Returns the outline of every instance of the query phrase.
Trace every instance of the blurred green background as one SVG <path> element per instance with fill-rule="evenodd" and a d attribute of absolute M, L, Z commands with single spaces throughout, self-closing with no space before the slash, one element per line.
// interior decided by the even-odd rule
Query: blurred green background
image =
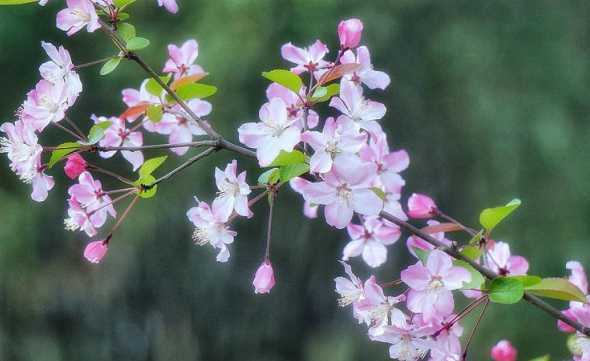
<path fill-rule="evenodd" d="M 132 21 L 152 45 L 142 53 L 155 68 L 164 65 L 167 45 L 195 37 L 200 43 L 199 63 L 211 74 L 207 81 L 218 86 L 212 118 L 222 133 L 236 140 L 236 127 L 243 122 L 256 120 L 267 82 L 258 74 L 287 64 L 280 59 L 280 46 L 288 41 L 305 46 L 320 38 L 336 50 L 336 25 L 342 18 L 359 17 L 366 23 L 362 41 L 370 47 L 375 67 L 392 75 L 392 84 L 386 92 L 374 92 L 373 97 L 386 103 L 389 113 L 383 121 L 393 147 L 408 149 L 413 163 L 405 173 L 407 194 L 416 191 L 432 194 L 444 210 L 475 226 L 480 209 L 520 197 L 524 205 L 511 220 L 497 230 L 497 238 L 511 242 L 514 252 L 529 256 L 532 274 L 563 275 L 566 260 L 589 261 L 587 236 L 590 232 L 589 101 L 590 3 L 586 1 L 478 1 L 374 0 L 366 2 L 326 0 L 220 0 L 212 1 L 180 0 L 181 12 L 175 17 L 155 7 L 155 0 L 141 1 L 133 7 Z M 88 237 L 63 230 L 67 181 L 59 169 L 54 172 L 58 184 L 43 205 L 29 201 L 30 187 L 19 183 L 3 157 L 0 171 L 0 360 L 56 361 L 61 360 L 311 360 L 388 360 L 387 345 L 370 342 L 349 311 L 337 308 L 332 279 L 342 272 L 337 260 L 346 241 L 346 234 L 327 227 L 322 220 L 308 221 L 301 216 L 301 199 L 285 191 L 278 201 L 272 253 L 278 282 L 269 296 L 255 296 L 250 281 L 263 255 L 266 208 L 257 205 L 253 221 L 239 220 L 235 227 L 238 233 L 229 264 L 217 264 L 211 248 L 193 246 L 185 211 L 193 205 L 193 194 L 210 201 L 214 196 L 213 168 L 232 158 L 219 153 L 161 187 L 156 200 L 141 202 L 113 239 L 110 253 L 101 266 L 88 265 L 80 256 Z M 39 77 L 36 69 L 45 59 L 40 40 L 64 44 L 77 64 L 112 55 L 112 47 L 100 32 L 68 38 L 53 25 L 61 0 L 46 6 L 0 7 L 0 119 L 7 122 Z M 553 319 L 523 304 L 515 306 L 492 305 L 472 348 L 472 360 L 487 360 L 490 346 L 502 338 L 509 338 L 520 351 L 519 361 L 550 353 L 556 359 L 566 358 L 565 337 L 556 331 Z M 134 64 L 123 64 L 111 77 L 99 77 L 97 67 L 80 72 L 86 89 L 70 116 L 86 129 L 90 127 L 89 115 L 117 115 L 124 109 L 119 94 L 125 87 L 137 87 L 145 76 Z M 394 279 L 409 261 L 404 238 L 389 248 L 389 262 L 375 272 L 381 280 Z M 43 144 L 56 144 L 65 138 L 52 130 L 43 137 Z M 255 181 L 256 171 L 249 161 L 240 161 L 240 168 L 248 167 L 250 183 Z M 353 267 L 365 278 L 371 271 L 356 259 Z M 119 159 L 116 166 L 128 174 L 130 166 Z M 104 177 L 107 189 L 116 185 Z M 163 138 L 147 137 L 146 144 Z M 464 322 L 468 332 L 474 320 Z"/>

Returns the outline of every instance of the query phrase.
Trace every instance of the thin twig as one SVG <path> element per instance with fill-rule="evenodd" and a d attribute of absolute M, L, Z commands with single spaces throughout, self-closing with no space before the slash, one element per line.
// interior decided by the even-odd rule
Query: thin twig
<path fill-rule="evenodd" d="M 144 186 L 147 190 L 166 180 L 172 177 L 176 174 L 187 168 L 199 160 L 218 150 L 219 149 L 215 147 L 211 147 L 194 156 L 183 163 L 182 164 L 165 175 L 157 179 L 150 184 Z"/>

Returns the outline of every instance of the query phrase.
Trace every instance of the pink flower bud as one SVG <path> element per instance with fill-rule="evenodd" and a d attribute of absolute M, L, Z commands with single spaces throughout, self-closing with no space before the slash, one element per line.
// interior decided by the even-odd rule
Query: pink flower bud
<path fill-rule="evenodd" d="M 108 249 L 108 243 L 105 241 L 96 241 L 89 243 L 86 247 L 84 251 L 84 256 L 89 262 L 94 263 L 100 263 L 107 253 Z"/>
<path fill-rule="evenodd" d="M 513 347 L 509 341 L 505 340 L 500 340 L 491 350 L 491 358 L 495 361 L 516 361 L 517 355 L 517 350 Z"/>
<path fill-rule="evenodd" d="M 417 218 L 421 219 L 430 218 L 435 215 L 435 212 L 437 208 L 436 205 L 432 199 L 426 195 L 414 193 L 410 197 L 408 201 L 408 215 L 413 218 Z"/>
<path fill-rule="evenodd" d="M 558 329 L 562 332 L 570 333 L 574 333 L 576 330 L 572 327 L 564 322 L 558 319 L 557 324 Z M 561 312 L 568 318 L 572 320 L 575 320 L 575 316 L 571 310 L 572 309 L 567 309 Z"/>
<path fill-rule="evenodd" d="M 260 266 L 256 272 L 254 279 L 252 283 L 255 288 L 255 294 L 264 294 L 269 293 L 275 284 L 274 272 L 271 263 L 268 261 L 264 261 Z"/>
<path fill-rule="evenodd" d="M 77 153 L 68 156 L 67 161 L 64 167 L 64 172 L 69 178 L 73 180 L 78 178 L 80 174 L 84 172 L 87 167 L 87 163 L 82 156 Z"/>
<path fill-rule="evenodd" d="M 338 35 L 340 40 L 340 44 L 343 49 L 350 48 L 356 48 L 359 44 L 361 39 L 363 28 L 363 23 L 358 19 L 354 18 L 352 19 L 344 20 L 339 23 L 338 28 Z"/>

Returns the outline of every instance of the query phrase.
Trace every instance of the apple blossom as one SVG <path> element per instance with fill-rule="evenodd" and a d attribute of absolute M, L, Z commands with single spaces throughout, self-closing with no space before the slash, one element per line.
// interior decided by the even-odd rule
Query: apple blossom
<path fill-rule="evenodd" d="M 249 208 L 248 203 L 248 196 L 251 192 L 249 185 L 246 182 L 246 170 L 237 176 L 237 162 L 235 159 L 227 165 L 223 172 L 219 168 L 215 168 L 215 179 L 219 194 L 213 202 L 212 207 L 217 209 L 221 215 L 221 218 L 228 219 L 234 210 L 239 215 L 246 217 L 251 217 L 252 213 Z"/>
<path fill-rule="evenodd" d="M 297 74 L 300 74 L 308 71 L 318 77 L 323 72 L 317 72 L 325 69 L 330 64 L 322 59 L 329 51 L 327 46 L 317 39 L 312 45 L 306 48 L 300 48 L 295 46 L 291 43 L 284 44 L 281 48 L 281 56 L 285 59 L 297 65 L 289 70 Z"/>
<path fill-rule="evenodd" d="M 210 207 L 207 203 L 202 202 L 195 198 L 199 206 L 191 208 L 187 213 L 187 217 L 194 224 L 195 228 L 193 235 L 193 239 L 197 245 L 211 244 L 215 248 L 220 250 L 216 258 L 218 262 L 227 262 L 230 256 L 229 250 L 226 245 L 233 243 L 235 237 L 237 233 L 229 229 L 226 224 L 227 219 L 221 210 L 214 206 Z"/>
<path fill-rule="evenodd" d="M 291 188 L 296 192 L 303 195 L 305 187 L 311 182 L 303 178 L 299 177 L 295 177 L 289 181 Z M 304 199 L 304 203 L 303 214 L 308 218 L 313 219 L 317 218 L 317 215 L 319 207 L 317 204 L 314 204 Z"/>
<path fill-rule="evenodd" d="M 108 251 L 108 243 L 105 239 L 104 241 L 93 241 L 87 245 L 84 251 L 84 257 L 91 263 L 99 264 L 106 255 Z"/>
<path fill-rule="evenodd" d="M 125 126 L 125 120 L 117 117 L 112 117 L 108 118 L 104 117 L 97 117 L 93 116 L 93 121 L 97 124 L 108 121 L 112 124 L 106 129 L 104 137 L 100 140 L 99 145 L 103 147 L 109 147 L 128 146 L 135 147 L 143 145 L 143 135 L 141 132 L 128 130 Z M 144 158 L 141 151 L 136 151 L 122 150 L 121 153 L 124 158 L 131 163 L 134 171 L 138 169 L 144 162 Z M 110 151 L 100 151 L 100 156 L 107 159 L 112 157 L 116 154 L 117 150 L 112 150 Z"/>
<path fill-rule="evenodd" d="M 340 60 L 341 64 L 358 64 L 361 66 L 353 72 L 344 76 L 345 79 L 350 80 L 360 85 L 360 83 L 364 83 L 369 89 L 378 89 L 385 90 L 390 83 L 390 77 L 384 72 L 374 70 L 371 62 L 370 53 L 366 46 L 360 46 L 356 51 L 356 57 L 352 50 L 347 50 L 342 56 Z"/>
<path fill-rule="evenodd" d="M 70 36 L 76 33 L 85 27 L 88 32 L 93 32 L 99 28 L 100 28 L 99 19 L 93 3 L 89 0 L 66 0 L 67 8 L 60 11 L 57 15 L 56 26 L 61 30 L 66 31 L 68 36 Z"/>
<path fill-rule="evenodd" d="M 434 217 L 437 207 L 433 200 L 429 197 L 423 194 L 413 193 L 408 200 L 408 210 L 407 214 L 411 217 L 420 219 L 429 218 Z"/>
<path fill-rule="evenodd" d="M 42 78 L 36 85 L 34 89 L 29 92 L 20 112 L 19 111 L 20 118 L 35 130 L 41 132 L 48 124 L 58 122 L 64 119 L 66 110 L 70 107 L 68 96 L 69 94 L 64 82 L 60 80 L 53 83 Z"/>
<path fill-rule="evenodd" d="M 313 129 L 319 124 L 319 115 L 312 109 L 307 108 L 301 99 L 306 97 L 305 96 L 306 87 L 302 87 L 299 95 L 298 94 L 277 83 L 271 83 L 266 90 L 266 96 L 269 101 L 276 97 L 280 98 L 285 102 L 289 119 L 295 119 L 298 126 L 302 129 Z M 303 117 L 306 112 L 307 116 L 305 124 L 303 124 Z"/>
<path fill-rule="evenodd" d="M 367 217 L 361 225 L 351 223 L 347 227 L 348 233 L 352 240 L 344 247 L 342 260 L 346 261 L 351 257 L 362 255 L 363 260 L 371 267 L 378 267 L 386 261 L 387 257 L 387 250 L 386 246 L 393 244 L 398 240 L 401 233 L 398 227 L 383 220 L 376 217 Z"/>
<path fill-rule="evenodd" d="M 71 179 L 76 179 L 85 171 L 87 167 L 87 163 L 79 153 L 75 153 L 68 156 L 64 169 L 65 174 Z"/>
<path fill-rule="evenodd" d="M 490 355 L 493 361 L 516 361 L 517 357 L 517 351 L 508 340 L 500 340 L 491 350 Z"/>
<path fill-rule="evenodd" d="M 168 51 L 169 57 L 163 69 L 163 72 L 172 73 L 178 78 L 179 78 L 185 75 L 205 74 L 204 70 L 198 65 L 194 64 L 199 54 L 199 46 L 196 40 L 192 39 L 185 42 L 179 47 L 173 44 L 168 45 Z"/>
<path fill-rule="evenodd" d="M 358 46 L 360 42 L 362 34 L 363 28 L 363 23 L 359 19 L 353 18 L 352 19 L 344 20 L 339 23 L 338 28 L 338 35 L 340 42 L 341 48 L 345 49 L 350 48 L 354 48 Z"/>
<path fill-rule="evenodd" d="M 255 288 L 255 294 L 268 294 L 275 285 L 275 280 L 274 273 L 271 262 L 266 259 L 256 271 L 255 276 L 252 283 Z"/>
<path fill-rule="evenodd" d="M 490 242 L 490 246 L 486 254 L 485 260 L 488 267 L 495 272 L 501 275 L 525 275 L 527 272 L 529 267 L 528 262 L 524 257 L 511 255 L 510 248 L 508 244 L 504 242 Z"/>
<path fill-rule="evenodd" d="M 355 123 L 360 128 L 366 130 L 372 134 L 382 133 L 381 127 L 377 121 L 385 116 L 386 108 L 382 103 L 375 102 L 364 98 L 362 88 L 358 86 L 352 81 L 343 80 L 341 82 L 339 97 L 333 97 L 330 102 L 330 106 L 335 108 Z"/>
<path fill-rule="evenodd" d="M 42 47 L 50 58 L 50 61 L 44 63 L 40 66 L 39 70 L 42 77 L 54 84 L 63 83 L 69 105 L 73 105 L 78 96 L 82 91 L 83 87 L 79 76 L 74 70 L 74 65 L 71 60 L 69 52 L 62 46 L 58 48 L 52 44 L 47 42 L 42 42 Z"/>

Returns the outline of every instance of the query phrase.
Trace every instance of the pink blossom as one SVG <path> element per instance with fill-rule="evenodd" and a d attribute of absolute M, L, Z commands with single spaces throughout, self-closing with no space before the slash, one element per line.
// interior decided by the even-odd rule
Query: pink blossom
<path fill-rule="evenodd" d="M 291 43 L 284 44 L 281 49 L 281 54 L 283 58 L 297 65 L 289 70 L 295 73 L 298 74 L 308 71 L 317 75 L 316 72 L 325 68 L 330 64 L 322 59 L 329 51 L 327 46 L 317 39 L 316 42 L 307 48 L 300 48 L 295 46 Z"/>
<path fill-rule="evenodd" d="M 97 179 L 95 180 L 89 171 L 84 171 L 78 178 L 78 183 L 71 186 L 68 190 L 68 194 L 90 212 L 98 209 L 97 213 L 105 213 L 105 218 L 107 213 L 116 218 L 116 213 L 114 208 L 111 203 L 111 198 L 103 191 L 101 182 Z"/>
<path fill-rule="evenodd" d="M 452 334 L 445 334 L 437 337 L 435 342 L 431 346 L 430 354 L 431 356 L 431 361 L 462 361 L 462 351 L 461 344 L 459 339 L 456 335 Z"/>
<path fill-rule="evenodd" d="M 407 284 L 410 288 L 407 301 L 407 306 L 412 312 L 421 313 L 426 322 L 449 315 L 453 311 L 454 305 L 453 295 L 451 291 L 461 288 L 464 282 L 469 282 L 471 277 L 470 273 L 464 268 L 453 266 L 451 257 L 442 251 L 436 249 L 430 252 L 425 267 L 420 261 L 402 271 L 401 276 L 402 281 Z"/>
<path fill-rule="evenodd" d="M 158 2 L 158 6 L 162 7 L 163 6 L 171 13 L 175 14 L 177 13 L 179 9 L 176 0 L 157 0 Z"/>
<path fill-rule="evenodd" d="M 339 294 L 340 298 L 338 301 L 339 306 L 344 307 L 359 302 L 364 296 L 363 284 L 359 278 L 353 273 L 351 267 L 345 262 L 339 262 L 343 265 L 345 272 L 348 276 L 348 278 L 343 277 L 339 277 L 335 278 L 335 291 Z"/>
<path fill-rule="evenodd" d="M 338 28 L 338 35 L 340 43 L 342 49 L 353 48 L 357 47 L 360 43 L 363 29 L 363 23 L 359 19 L 353 18 L 352 19 L 344 20 L 339 23 Z"/>
<path fill-rule="evenodd" d="M 184 43 L 179 47 L 173 44 L 168 45 L 168 50 L 169 58 L 166 62 L 162 72 L 174 73 L 177 78 L 187 75 L 205 73 L 203 69 L 198 65 L 194 64 L 199 54 L 199 46 L 196 40 L 190 39 Z"/>
<path fill-rule="evenodd" d="M 106 255 L 108 250 L 108 244 L 106 240 L 102 241 L 96 241 L 89 243 L 86 247 L 84 251 L 84 256 L 89 262 L 97 264 L 101 262 Z"/>
<path fill-rule="evenodd" d="M 68 201 L 69 206 L 68 211 L 68 218 L 65 219 L 64 223 L 66 230 L 75 231 L 79 229 L 85 232 L 90 237 L 97 235 L 97 229 L 101 227 L 106 223 L 107 217 L 109 214 L 114 218 L 116 215 L 113 205 L 107 205 L 110 203 L 110 199 L 105 199 L 101 202 L 94 203 L 87 207 L 83 207 L 73 195 Z"/>
<path fill-rule="evenodd" d="M 405 299 L 404 295 L 397 297 L 385 296 L 382 288 L 377 282 L 376 277 L 372 275 L 365 282 L 363 286 L 363 296 L 354 306 L 354 310 L 355 318 L 369 326 L 369 335 L 372 336 L 380 335 L 384 333 L 391 320 L 395 318 L 397 313 L 402 312 L 394 306 Z"/>
<path fill-rule="evenodd" d="M 410 217 L 419 219 L 430 218 L 434 216 L 436 212 L 437 207 L 433 200 L 429 197 L 423 194 L 413 193 L 408 200 L 408 214 Z"/>
<path fill-rule="evenodd" d="M 61 45 L 58 50 L 52 43 L 42 42 L 42 47 L 46 52 L 50 59 L 50 61 L 44 63 L 40 66 L 39 70 L 42 77 L 52 83 L 55 84 L 63 83 L 69 105 L 73 105 L 76 99 L 81 92 L 83 87 L 78 74 L 74 71 L 74 65 L 71 60 L 69 52 Z"/>
<path fill-rule="evenodd" d="M 85 172 L 87 167 L 87 163 L 82 156 L 78 153 L 74 153 L 67 157 L 67 160 L 64 169 L 65 174 L 71 179 L 75 179 L 79 177 L 81 173 Z"/>
<path fill-rule="evenodd" d="M 417 361 L 423 358 L 428 352 L 432 343 L 427 337 L 431 332 L 430 327 L 409 322 L 408 317 L 402 312 L 396 309 L 396 311 L 391 313 L 391 318 L 390 325 L 383 328 L 381 333 L 376 335 L 369 335 L 372 340 L 390 344 L 389 353 L 390 358 L 402 361 Z"/>
<path fill-rule="evenodd" d="M 492 360 L 497 361 L 516 361 L 517 357 L 517 351 L 508 340 L 500 340 L 491 350 L 490 357 L 491 355 Z"/>
<path fill-rule="evenodd" d="M 303 195 L 305 187 L 311 182 L 303 178 L 299 177 L 295 177 L 289 181 L 291 188 L 296 192 Z M 304 207 L 303 211 L 304 215 L 308 218 L 313 219 L 317 218 L 317 214 L 318 212 L 319 206 L 308 201 L 304 199 Z"/>
<path fill-rule="evenodd" d="M 310 160 L 310 168 L 311 172 L 326 173 L 332 169 L 333 160 L 336 155 L 343 153 L 357 153 L 366 142 L 366 135 L 361 133 L 353 126 L 351 122 L 341 118 L 337 121 L 330 117 L 325 122 L 323 132 L 313 131 L 304 132 L 301 137 L 302 141 L 306 142 L 315 150 Z"/>
<path fill-rule="evenodd" d="M 342 154 L 335 158 L 332 171 L 322 176 L 323 181 L 307 184 L 303 190 L 305 199 L 313 203 L 325 206 L 324 212 L 327 223 L 339 229 L 346 227 L 350 222 L 354 212 L 367 216 L 376 215 L 382 210 L 383 202 L 370 187 L 376 170 L 373 164 L 362 162 L 357 156 L 349 154 Z"/>
<path fill-rule="evenodd" d="M 404 150 L 390 152 L 386 134 L 381 132 L 373 135 L 368 143 L 360 150 L 359 155 L 361 159 L 367 162 L 373 162 L 377 167 L 378 177 L 376 178 L 375 186 L 386 188 L 388 192 L 391 192 L 394 200 L 399 200 L 401 196 L 401 191 L 406 182 L 398 174 L 408 168 L 410 161 L 408 153 Z"/>
<path fill-rule="evenodd" d="M 375 121 L 384 117 L 387 108 L 381 103 L 365 99 L 363 96 L 362 88 L 358 86 L 353 82 L 345 79 L 342 79 L 339 97 L 332 98 L 330 102 L 330 106 L 335 108 L 355 123 L 359 128 L 364 129 L 373 134 L 382 133 L 381 126 Z"/>
<path fill-rule="evenodd" d="M 386 89 L 390 82 L 390 77 L 384 72 L 374 70 L 371 62 L 370 53 L 366 46 L 361 46 L 356 51 L 356 57 L 352 50 L 347 50 L 342 56 L 340 60 L 341 64 L 358 64 L 361 66 L 352 73 L 344 75 L 344 79 L 351 80 L 359 85 L 363 82 L 369 89 Z"/>
<path fill-rule="evenodd" d="M 300 129 L 293 125 L 294 120 L 289 120 L 285 102 L 280 98 L 274 98 L 261 107 L 259 114 L 261 122 L 255 123 L 246 123 L 241 125 L 238 130 L 240 141 L 247 146 L 257 150 L 257 157 L 261 166 L 269 166 L 282 150 L 286 152 L 291 152 L 300 141 Z"/>
<path fill-rule="evenodd" d="M 486 265 L 495 272 L 501 275 L 524 275 L 527 273 L 529 265 L 527 260 L 524 257 L 511 255 L 510 248 L 508 244 L 504 242 L 494 242 L 488 250 L 486 254 Z"/>
<path fill-rule="evenodd" d="M 222 218 L 228 219 L 234 210 L 239 215 L 247 217 L 253 216 L 248 205 L 248 200 L 247 196 L 251 193 L 250 187 L 246 182 L 246 170 L 237 176 L 237 161 L 235 159 L 227 165 L 223 172 L 219 168 L 215 168 L 215 179 L 219 194 L 213 202 L 212 206 L 220 212 Z"/>
<path fill-rule="evenodd" d="M 570 270 L 571 274 L 570 273 L 569 281 L 581 290 L 587 298 L 590 298 L 588 295 L 588 283 L 586 274 L 583 266 L 578 261 L 570 261 L 566 263 L 566 269 Z M 570 300 L 569 308 L 561 312 L 569 319 L 577 321 L 577 315 L 586 313 L 590 314 L 590 305 Z M 560 331 L 570 333 L 576 332 L 574 328 L 559 319 L 557 325 Z M 573 312 L 577 308 L 582 309 L 582 312 Z"/>
<path fill-rule="evenodd" d="M 415 249 L 419 249 L 425 251 L 429 251 L 434 249 L 436 247 L 431 244 L 423 239 L 413 235 L 407 239 L 406 244 L 409 251 L 413 256 L 418 258 L 416 254 Z M 452 241 L 446 238 L 444 232 L 437 232 L 430 235 L 440 241 L 449 247 L 452 243 Z M 428 226 L 434 226 L 440 224 L 440 222 L 434 220 L 430 220 L 426 222 Z"/>
<path fill-rule="evenodd" d="M 99 28 L 100 28 L 99 19 L 94 6 L 90 0 L 66 0 L 67 8 L 58 12 L 56 22 L 57 26 L 60 30 L 67 31 L 67 35 L 71 36 L 85 27 L 88 32 L 93 32 Z"/>
<path fill-rule="evenodd" d="M 230 230 L 226 224 L 227 220 L 224 213 L 214 206 L 210 207 L 207 203 L 198 201 L 195 197 L 199 206 L 188 209 L 187 216 L 196 228 L 193 234 L 193 239 L 197 245 L 201 245 L 209 244 L 220 251 L 217 256 L 217 262 L 227 262 L 230 256 L 229 250 L 226 245 L 233 243 L 236 232 Z"/>
<path fill-rule="evenodd" d="M 268 294 L 275 285 L 275 280 L 273 268 L 269 260 L 265 260 L 256 271 L 255 276 L 252 283 L 255 288 L 255 294 Z"/>
<path fill-rule="evenodd" d="M 196 121 L 193 120 L 180 106 L 176 105 L 167 111 L 170 111 L 164 114 L 162 118 L 159 122 L 155 123 L 148 120 L 144 122 L 144 128 L 149 131 L 157 132 L 161 134 L 168 135 L 168 140 L 170 144 L 183 144 L 193 142 L 193 136 L 205 135 L 206 133 L 199 125 Z M 199 117 L 204 117 L 211 113 L 212 106 L 209 102 L 198 99 L 192 99 L 186 103 L 192 111 Z M 189 149 L 189 147 L 175 147 L 170 150 L 178 155 L 184 155 Z"/>
<path fill-rule="evenodd" d="M 31 90 L 27 95 L 27 99 L 24 103 L 20 115 L 21 119 L 36 131 L 41 131 L 49 124 L 53 122 L 55 123 L 61 121 L 65 116 L 65 112 L 69 107 L 67 90 L 63 81 L 58 81 L 54 83 L 42 78 L 36 85 L 35 89 Z"/>
<path fill-rule="evenodd" d="M 306 95 L 306 88 L 302 87 L 299 95 L 283 86 L 277 83 L 272 83 L 267 87 L 266 94 L 267 98 L 269 101 L 276 97 L 280 98 L 285 102 L 289 119 L 297 121 L 295 123 L 302 129 L 313 129 L 319 124 L 319 115 L 312 109 L 306 109 L 302 100 Z M 303 116 L 307 110 L 307 115 L 306 124 L 303 124 Z"/>
<path fill-rule="evenodd" d="M 97 124 L 108 121 L 112 123 L 105 133 L 104 137 L 100 140 L 99 145 L 102 147 L 117 147 L 121 146 L 128 147 L 137 147 L 143 145 L 143 134 L 137 131 L 133 132 L 125 128 L 125 120 L 117 117 L 112 117 L 108 118 L 104 117 L 93 117 L 95 124 Z M 125 159 L 131 163 L 134 171 L 138 169 L 144 162 L 144 158 L 141 151 L 136 151 L 122 150 L 121 153 Z M 102 151 L 98 154 L 103 158 L 112 158 L 117 152 L 115 149 L 110 151 Z"/>
<path fill-rule="evenodd" d="M 352 223 L 347 226 L 348 233 L 352 240 L 344 247 L 342 260 L 346 261 L 351 257 L 362 255 L 363 260 L 371 267 L 377 267 L 385 263 L 387 256 L 387 250 L 386 246 L 393 244 L 398 240 L 401 233 L 398 227 L 376 217 L 367 217 L 361 226 Z"/>

